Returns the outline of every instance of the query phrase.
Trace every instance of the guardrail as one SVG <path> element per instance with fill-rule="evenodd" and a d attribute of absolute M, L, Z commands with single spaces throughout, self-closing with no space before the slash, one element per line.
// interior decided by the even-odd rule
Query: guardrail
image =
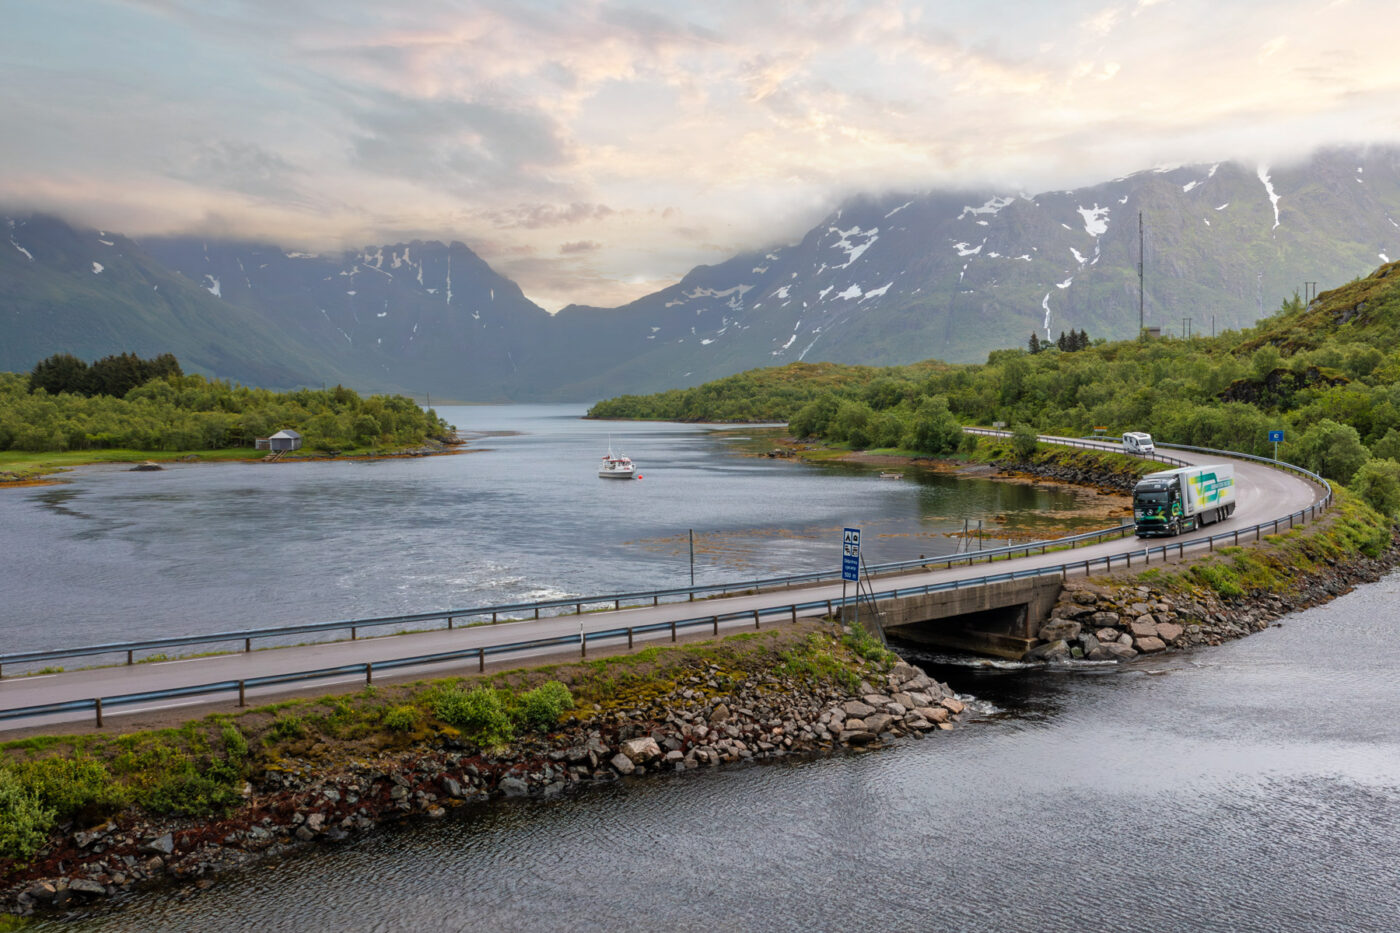
<path fill-rule="evenodd" d="M 1314 519 L 1332 505 L 1333 495 L 1327 480 L 1294 466 L 1293 470 L 1319 482 L 1327 492 L 1319 502 L 1290 514 L 1246 528 L 1052 566 L 886 590 L 856 598 L 817 600 L 627 627 L 462 649 L 407 658 L 397 658 L 240 680 L 228 680 L 156 691 L 79 699 L 57 703 L 0 710 L 0 722 L 82 711 L 93 711 L 97 727 L 102 725 L 104 710 L 146 702 L 237 693 L 239 707 L 244 706 L 249 689 L 359 675 L 372 684 L 374 673 L 475 658 L 479 671 L 484 671 L 487 656 L 518 654 L 577 644 L 581 657 L 586 657 L 589 643 L 626 638 L 630 650 L 638 637 L 669 631 L 671 641 L 676 641 L 680 631 L 707 625 L 717 637 L 722 623 L 749 619 L 760 629 L 763 617 L 780 616 L 793 623 L 816 614 L 828 616 L 860 599 L 880 601 L 1047 575 L 1066 577 L 1075 572 L 1089 573 L 1098 566 L 1110 572 L 1117 562 L 1130 569 L 1136 557 L 1145 567 L 1156 554 L 1164 561 L 1174 552 L 1179 557 L 1203 547 L 1213 551 L 1218 543 L 1229 540 L 1236 546 L 1252 534 L 1257 542 L 1268 528 L 1272 534 Z"/>
<path fill-rule="evenodd" d="M 331 632 L 350 632 L 350 640 L 357 640 L 360 630 L 435 622 L 444 623 L 451 630 L 460 621 L 476 624 L 532 618 L 539 619 L 543 610 L 572 609 L 577 616 L 587 607 L 604 607 L 611 603 L 614 610 L 647 604 L 659 605 L 662 599 L 692 601 L 698 596 L 718 596 L 841 579 L 841 570 L 835 569 L 724 583 L 461 608 L 419 613 L 249 629 L 7 653 L 0 654 L 0 678 L 7 666 L 107 655 L 126 655 L 126 665 L 137 664 L 139 652 L 158 653 L 167 649 L 200 645 L 226 645 L 242 642 L 244 653 L 253 651 L 253 641 Z M 868 572 L 877 576 L 917 569 L 946 568 L 1044 552 L 1056 548 L 1126 536 L 1133 530 L 1131 523 L 1059 538 L 954 554 L 883 563 L 868 567 Z M 1104 445 L 1054 437 L 1052 443 L 1118 452 Z M 988 436 L 1009 436 L 1009 432 L 968 427 L 967 432 Z M 1169 457 L 1141 457 L 1184 466 L 1186 462 Z"/>

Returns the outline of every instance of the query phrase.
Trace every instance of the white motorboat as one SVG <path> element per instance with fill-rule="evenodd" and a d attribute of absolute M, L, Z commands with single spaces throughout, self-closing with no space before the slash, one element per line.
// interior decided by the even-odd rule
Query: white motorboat
<path fill-rule="evenodd" d="M 635 464 L 628 457 L 614 454 L 610 444 L 608 452 L 603 459 L 598 474 L 601 478 L 614 479 L 641 479 Z"/>

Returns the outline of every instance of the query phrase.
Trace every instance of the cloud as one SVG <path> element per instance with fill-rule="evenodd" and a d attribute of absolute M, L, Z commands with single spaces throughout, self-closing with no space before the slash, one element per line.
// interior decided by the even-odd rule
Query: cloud
<path fill-rule="evenodd" d="M 559 248 L 560 253 L 566 255 L 580 254 L 584 253 L 595 252 L 603 248 L 603 244 L 597 241 L 585 240 L 561 244 Z"/>

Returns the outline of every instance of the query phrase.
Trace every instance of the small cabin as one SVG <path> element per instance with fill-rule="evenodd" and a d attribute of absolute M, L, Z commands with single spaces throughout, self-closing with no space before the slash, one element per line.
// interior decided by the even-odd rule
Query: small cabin
<path fill-rule="evenodd" d="M 299 450 L 302 446 L 302 436 L 296 431 L 289 429 L 284 429 L 266 438 L 255 438 L 255 450 L 283 451 Z"/>

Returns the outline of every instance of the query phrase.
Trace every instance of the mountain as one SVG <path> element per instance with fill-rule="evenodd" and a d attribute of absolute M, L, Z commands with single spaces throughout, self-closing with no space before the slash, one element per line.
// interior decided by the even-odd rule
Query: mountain
<path fill-rule="evenodd" d="M 222 302 L 170 270 L 126 237 L 102 231 L 77 229 L 54 217 L 34 215 L 0 221 L 0 370 L 27 372 L 39 360 L 64 351 L 89 360 L 129 350 L 145 357 L 173 352 L 187 369 L 255 385 L 282 388 L 322 381 L 352 381 L 354 374 L 341 366 L 335 354 L 288 341 L 279 327 L 248 311 Z"/>
<path fill-rule="evenodd" d="M 607 395 L 609 385 L 645 392 L 698 383 L 750 368 L 799 360 L 894 365 L 933 357 L 954 363 L 983 360 L 991 349 L 1025 345 L 1033 330 L 1043 338 L 1079 328 L 1094 337 L 1121 338 L 1135 335 L 1139 321 L 1139 212 L 1145 246 L 1143 322 L 1169 333 L 1207 333 L 1250 324 L 1289 297 L 1339 285 L 1400 254 L 1400 149 L 1321 151 L 1304 164 L 1275 170 L 1226 162 L 1144 172 L 1086 188 L 1035 195 L 976 191 L 856 198 L 809 231 L 800 242 L 696 269 L 678 284 L 618 309 L 565 307 L 556 319 L 571 341 L 585 332 L 607 333 L 609 345 L 627 349 L 613 365 L 576 384 L 584 395 Z"/>
<path fill-rule="evenodd" d="M 496 273 L 464 244 L 414 241 L 330 256 L 290 251 L 262 244 L 185 237 L 143 238 L 142 246 L 167 266 L 229 306 L 251 312 L 298 343 L 329 351 L 343 368 L 356 373 L 355 388 L 379 390 L 405 388 L 412 394 L 490 401 L 526 398 L 540 391 L 541 375 L 548 376 L 550 363 L 537 355 L 551 316 L 525 297 L 517 285 Z"/>
<path fill-rule="evenodd" d="M 993 190 L 943 191 L 853 198 L 795 242 L 694 269 L 675 285 L 616 309 L 570 306 L 551 317 L 461 243 L 414 241 L 325 256 L 265 244 L 183 236 L 128 239 L 37 215 L 7 219 L 0 247 L 0 369 L 26 370 L 43 357 L 65 350 L 90 359 L 115 352 L 174 353 L 191 369 L 271 388 L 336 381 L 361 389 L 475 400 L 589 399 L 693 385 L 751 368 L 800 360 L 885 365 L 935 358 L 953 362 L 982 361 L 990 351 L 1075 329 L 1104 339 L 1133 336 L 1139 323 L 1139 214 L 1145 243 L 1143 322 L 1169 333 L 1208 333 L 1251 323 L 1292 295 L 1339 286 L 1400 254 L 1400 149 L 1323 150 L 1301 164 L 1273 169 L 1228 162 L 1155 169 L 1089 187 L 1031 195 Z"/>

